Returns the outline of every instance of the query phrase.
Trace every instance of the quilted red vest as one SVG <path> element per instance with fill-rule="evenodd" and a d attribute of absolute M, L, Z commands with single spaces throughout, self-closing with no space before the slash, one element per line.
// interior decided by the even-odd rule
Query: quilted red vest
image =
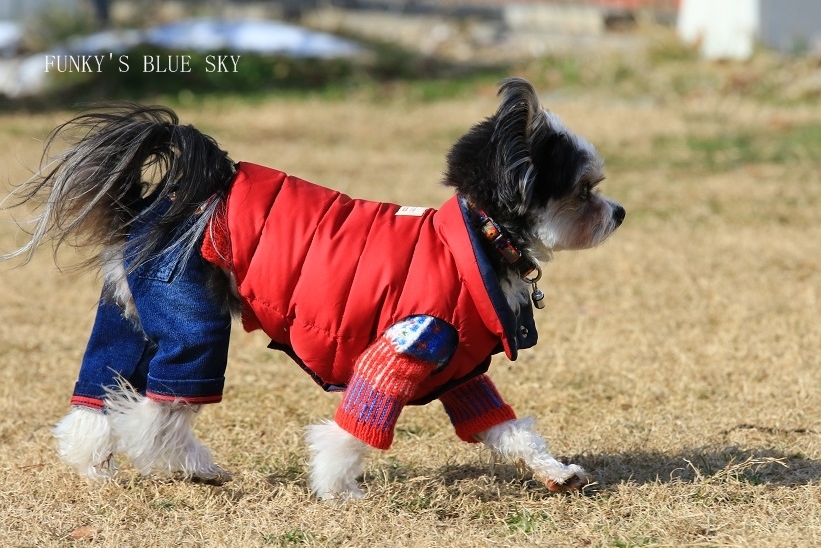
<path fill-rule="evenodd" d="M 345 388 L 357 357 L 391 325 L 411 315 L 432 315 L 453 325 L 459 333 L 458 347 L 449 364 L 421 383 L 411 403 L 423 403 L 487 370 L 491 354 L 503 349 L 511 361 L 516 359 L 517 349 L 535 345 L 536 332 L 529 306 L 519 319 L 507 305 L 492 270 L 474 235 L 467 228 L 467 212 L 456 195 L 439 209 L 405 208 L 393 204 L 359 200 L 272 169 L 241 162 L 227 200 L 225 215 L 231 247 L 232 267 L 244 306 L 243 323 L 246 330 L 262 329 L 272 340 L 271 346 L 285 351 L 328 390 Z"/>

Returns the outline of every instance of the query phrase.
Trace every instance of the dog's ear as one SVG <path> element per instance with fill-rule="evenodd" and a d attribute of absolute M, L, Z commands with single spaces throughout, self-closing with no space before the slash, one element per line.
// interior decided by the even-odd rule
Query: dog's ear
<path fill-rule="evenodd" d="M 529 82 L 520 78 L 508 78 L 501 83 L 499 94 L 503 99 L 495 116 L 494 132 L 492 140 L 497 150 L 497 192 L 501 204 L 507 205 L 510 210 L 522 214 L 526 213 L 532 197 L 535 172 L 531 156 L 531 136 L 540 118 L 541 109 L 537 94 Z"/>
<path fill-rule="evenodd" d="M 531 159 L 530 142 L 534 129 L 541 119 L 541 108 L 535 91 L 529 82 L 520 78 L 510 78 L 502 81 L 499 92 L 502 98 L 500 106 L 494 115 L 474 127 L 455 144 L 448 157 L 447 184 L 455 187 L 458 192 L 493 215 L 523 215 L 527 210 L 532 196 L 535 173 Z"/>

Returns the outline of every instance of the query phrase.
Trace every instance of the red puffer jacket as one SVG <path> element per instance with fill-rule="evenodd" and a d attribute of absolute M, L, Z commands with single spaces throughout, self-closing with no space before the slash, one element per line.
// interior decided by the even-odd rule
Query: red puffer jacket
<path fill-rule="evenodd" d="M 485 255 L 467 225 L 467 210 L 456 195 L 439 209 L 403 208 L 397 205 L 355 199 L 278 171 L 249 163 L 240 163 L 224 212 L 230 241 L 231 266 L 244 304 L 243 323 L 246 330 L 262 329 L 272 340 L 272 347 L 286 351 L 326 389 L 344 388 L 350 379 L 356 358 L 390 326 L 411 315 L 430 315 L 446 321 L 458 331 L 458 348 L 448 364 L 420 384 L 411 403 L 423 403 L 485 371 L 492 353 L 504 350 L 510 360 L 516 360 L 517 349 L 535 345 L 536 332 L 530 307 L 526 307 L 518 318 L 508 306 Z"/>

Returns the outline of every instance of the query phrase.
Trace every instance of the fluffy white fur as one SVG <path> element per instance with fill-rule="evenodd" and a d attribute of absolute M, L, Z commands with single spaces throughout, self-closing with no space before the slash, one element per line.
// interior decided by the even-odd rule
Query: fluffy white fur
<path fill-rule="evenodd" d="M 310 489 L 318 498 L 339 500 L 358 499 L 364 495 L 356 481 L 363 474 L 369 446 L 348 433 L 331 420 L 306 427 L 306 440 L 312 455 L 310 462 Z M 553 457 L 548 451 L 546 442 L 533 430 L 534 418 L 523 418 L 504 422 L 476 435 L 493 453 L 494 457 L 518 464 L 522 463 L 532 471 L 536 479 L 543 482 L 553 490 L 560 490 L 564 487 L 578 487 L 588 482 L 588 474 L 578 465 L 565 465 Z"/>
<path fill-rule="evenodd" d="M 213 462 L 212 452 L 197 440 L 193 432 L 192 423 L 197 411 L 195 406 L 161 404 L 144 397 L 127 388 L 109 392 L 107 414 L 83 408 L 74 408 L 54 429 L 60 456 L 82 476 L 94 480 L 110 479 L 117 470 L 112 457 L 115 451 L 126 455 L 142 474 L 157 473 L 165 474 L 178 473 L 197 480 L 220 483 L 229 480 L 231 475 Z M 331 420 L 306 427 L 306 440 L 310 453 L 310 491 L 320 499 L 341 501 L 360 498 L 364 495 L 357 482 L 365 471 L 365 463 L 370 447 L 344 430 Z M 564 465 L 549 453 L 546 442 L 533 430 L 533 417 L 503 422 L 477 435 L 496 457 L 514 463 L 522 463 L 530 469 L 536 478 L 556 490 L 572 481 L 585 483 L 589 476 L 579 465 Z"/>
<path fill-rule="evenodd" d="M 537 479 L 547 484 L 554 490 L 559 490 L 556 486 L 564 486 L 571 480 L 587 483 L 588 475 L 582 467 L 573 464 L 565 465 L 553 457 L 548 451 L 546 442 L 533 430 L 534 418 L 528 417 L 504 422 L 484 431 L 477 436 L 497 457 L 516 463 L 521 462 L 531 470 Z"/>
<path fill-rule="evenodd" d="M 571 199 L 553 201 L 545 210 L 539 212 L 535 229 L 536 243 L 538 247 L 535 251 L 538 258 L 543 261 L 549 261 L 555 251 L 584 249 L 597 246 L 609 237 L 618 226 L 613 214 L 618 204 L 598 194 L 592 186 L 590 191 L 593 195 L 587 204 L 580 206 Z"/>
<path fill-rule="evenodd" d="M 122 385 L 119 389 L 108 391 L 106 401 L 107 417 L 116 440 L 116 451 L 125 455 L 141 473 L 181 474 L 185 477 L 208 482 L 221 483 L 230 479 L 230 474 L 214 463 L 211 451 L 198 441 L 193 431 L 193 421 L 200 406 L 158 403 L 137 393 Z"/>
<path fill-rule="evenodd" d="M 112 429 L 107 416 L 100 412 L 85 408 L 76 407 L 72 409 L 55 427 L 52 431 L 57 441 L 57 448 L 59 456 L 76 470 L 79 475 L 94 480 L 109 479 L 116 471 L 116 466 L 113 460 L 113 456 L 115 449 L 115 441 Z"/>
<path fill-rule="evenodd" d="M 139 319 L 131 292 L 128 284 L 122 249 L 115 246 L 108 246 L 103 249 L 100 254 L 101 264 L 101 272 L 104 283 L 110 290 L 114 301 L 118 303 L 123 311 L 124 316 L 139 324 Z"/>
<path fill-rule="evenodd" d="M 312 456 L 309 462 L 310 470 L 310 490 L 318 497 L 324 499 L 358 499 L 364 496 L 356 481 L 363 474 L 365 467 L 365 458 L 369 450 L 369 446 L 344 430 L 333 421 L 326 421 L 306 427 L 306 441 Z"/>
<path fill-rule="evenodd" d="M 500 285 L 502 288 L 507 303 L 514 312 L 518 313 L 521 307 L 530 302 L 530 292 L 532 284 L 523 280 L 519 277 L 508 277 L 500 280 Z"/>

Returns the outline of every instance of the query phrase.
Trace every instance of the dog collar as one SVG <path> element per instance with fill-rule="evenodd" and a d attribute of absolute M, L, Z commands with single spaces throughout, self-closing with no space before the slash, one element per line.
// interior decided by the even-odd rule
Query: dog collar
<path fill-rule="evenodd" d="M 480 209 L 476 209 L 479 220 L 482 233 L 484 238 L 489 241 L 506 262 L 515 270 L 516 270 L 523 279 L 527 279 L 535 271 L 539 269 L 538 265 L 530 260 L 514 246 L 512 242 L 504 235 L 500 226 L 484 211 Z"/>
<path fill-rule="evenodd" d="M 540 279 L 542 275 L 541 267 L 516 248 L 513 244 L 504 234 L 500 226 L 483 210 L 475 209 L 478 216 L 483 237 L 489 241 L 506 262 L 518 273 L 522 280 L 532 285 L 532 292 L 531 297 L 536 308 L 543 309 L 545 305 L 543 292 L 539 290 L 536 284 Z"/>

